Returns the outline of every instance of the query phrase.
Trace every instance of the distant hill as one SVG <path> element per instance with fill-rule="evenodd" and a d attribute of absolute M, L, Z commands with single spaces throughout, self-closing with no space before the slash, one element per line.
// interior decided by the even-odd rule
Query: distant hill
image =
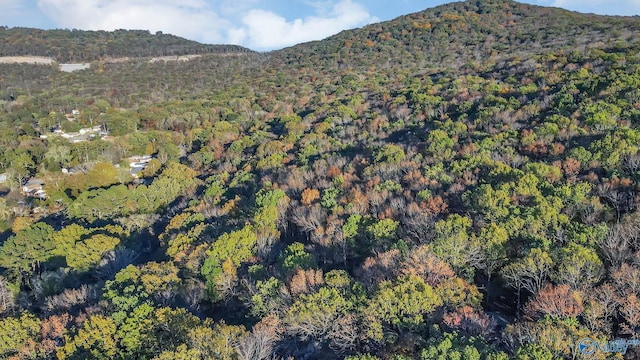
<path fill-rule="evenodd" d="M 152 57 L 194 54 L 227 53 L 246 53 L 252 51 L 244 47 L 233 45 L 209 45 L 200 43 L 160 32 L 153 34 L 148 31 L 136 30 L 96 31 L 64 30 L 44 30 L 29 28 L 14 28 L 0 27 L 0 56 L 40 56 L 49 57 L 59 62 L 84 62 L 115 57 Z"/>
<path fill-rule="evenodd" d="M 577 13 L 561 9 L 524 4 L 508 0 L 471 0 L 447 4 L 385 22 L 369 25 L 360 29 L 348 30 L 324 40 L 299 45 L 276 52 L 278 58 L 287 63 L 312 63 L 316 65 L 349 67 L 392 66 L 408 67 L 426 65 L 459 65 L 470 62 L 516 56 L 522 57 L 565 49 L 572 51 L 586 48 L 612 46 L 616 41 L 637 42 L 640 38 L 640 17 L 619 17 Z"/>

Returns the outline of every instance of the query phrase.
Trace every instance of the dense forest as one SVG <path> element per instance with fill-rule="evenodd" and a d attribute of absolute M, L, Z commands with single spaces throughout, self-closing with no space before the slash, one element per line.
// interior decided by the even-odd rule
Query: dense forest
<path fill-rule="evenodd" d="M 91 61 L 91 68 L 68 74 L 48 65 L 0 64 L 0 359 L 386 359 L 499 360 L 640 358 L 640 347 L 629 347 L 624 354 L 597 351 L 586 357 L 578 344 L 586 337 L 598 341 L 635 338 L 640 322 L 640 19 L 586 15 L 503 0 L 476 0 L 450 4 L 274 52 L 258 53 L 233 47 L 202 45 L 160 33 L 0 30 L 1 54 L 54 56 L 59 61 Z M 185 62 L 149 62 L 147 58 L 173 52 L 203 55 Z M 133 57 L 129 61 L 105 62 L 107 56 Z M 97 126 L 100 135 L 74 138 Z M 38 42 L 24 40 L 37 34 Z"/>

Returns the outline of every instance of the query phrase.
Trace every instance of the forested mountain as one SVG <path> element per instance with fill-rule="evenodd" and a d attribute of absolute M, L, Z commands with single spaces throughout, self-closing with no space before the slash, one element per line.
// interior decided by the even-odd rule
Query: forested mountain
<path fill-rule="evenodd" d="M 0 358 L 20 359 L 541 359 L 591 358 L 640 358 L 640 348 L 631 345 L 624 354 L 608 354 L 591 344 L 633 337 L 640 329 L 640 186 L 640 18 L 604 17 L 497 0 L 454 3 L 270 53 L 204 54 L 187 62 L 149 62 L 147 58 L 115 63 L 94 61 L 90 69 L 66 74 L 48 65 L 0 64 L 0 270 Z M 96 35 L 73 30 L 68 38 Z M 91 59 L 91 51 L 77 53 L 78 59 Z"/>
<path fill-rule="evenodd" d="M 245 53 L 251 50 L 239 46 L 231 45 L 206 45 L 172 35 L 159 32 L 154 35 L 148 31 L 136 30 L 118 30 L 111 32 L 101 31 L 59 30 L 42 30 L 30 28 L 14 28 L 0 27 L 0 56 L 40 56 L 49 57 L 59 62 L 88 62 L 102 60 L 109 58 L 138 57 L 149 57 L 219 53 Z"/>
<path fill-rule="evenodd" d="M 404 16 L 392 21 L 367 26 L 361 29 L 345 31 L 326 40 L 297 46 L 281 51 L 276 59 L 289 62 L 310 63 L 331 67 L 356 68 L 369 66 L 419 68 L 427 67 L 460 66 L 485 62 L 499 59 L 539 55 L 554 51 L 564 50 L 568 52 L 610 46 L 618 42 L 636 42 L 640 24 L 637 17 L 612 17 L 581 14 L 569 11 L 499 0 L 482 0 L 451 3 L 432 10 Z"/>

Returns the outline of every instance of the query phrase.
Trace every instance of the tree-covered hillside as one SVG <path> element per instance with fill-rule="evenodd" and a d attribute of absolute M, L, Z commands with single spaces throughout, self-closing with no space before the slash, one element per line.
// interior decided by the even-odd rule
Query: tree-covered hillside
<path fill-rule="evenodd" d="M 407 15 L 391 21 L 370 25 L 361 29 L 345 31 L 328 39 L 285 49 L 275 58 L 288 62 L 313 63 L 317 66 L 348 68 L 365 68 L 372 65 L 384 68 L 391 67 L 421 68 L 426 67 L 458 67 L 469 64 L 484 63 L 507 57 L 525 57 L 544 54 L 551 51 L 565 50 L 569 52 L 614 45 L 618 41 L 625 43 L 638 41 L 637 34 L 640 26 L 637 17 L 612 17 L 574 13 L 562 9 L 548 8 L 502 0 L 479 0 L 450 3 L 428 11 Z"/>
<path fill-rule="evenodd" d="M 243 47 L 231 45 L 206 45 L 169 34 L 157 33 L 152 35 L 149 31 L 133 30 L 117 30 L 112 32 L 100 31 L 62 30 L 43 30 L 28 28 L 14 28 L 0 27 L 0 56 L 40 56 L 49 57 L 59 62 L 89 62 L 112 58 L 135 57 L 133 58 L 218 53 L 245 53 L 251 51 Z"/>
<path fill-rule="evenodd" d="M 43 65 L 0 64 L 0 358 L 20 359 L 568 359 L 583 358 L 579 344 L 584 337 L 599 341 L 633 338 L 640 328 L 640 216 L 638 212 L 640 169 L 640 19 L 585 15 L 502 0 L 482 0 L 450 4 L 272 53 L 204 54 L 187 62 L 151 62 L 144 58 L 118 63 L 93 62 L 91 69 L 67 74 Z M 625 355 L 595 351 L 591 358 L 639 358 L 640 348 L 629 347 Z M 71 31 L 70 38 L 90 35 Z"/>

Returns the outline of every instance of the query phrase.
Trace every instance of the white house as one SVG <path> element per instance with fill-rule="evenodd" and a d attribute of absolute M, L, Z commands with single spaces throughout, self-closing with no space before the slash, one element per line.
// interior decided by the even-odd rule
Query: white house
<path fill-rule="evenodd" d="M 152 157 L 151 155 L 144 155 L 142 156 L 133 156 L 128 159 L 129 161 L 130 173 L 133 177 L 138 178 L 140 172 L 145 169 L 149 162 L 151 161 Z"/>
<path fill-rule="evenodd" d="M 44 182 L 40 179 L 32 178 L 27 183 L 23 185 L 22 190 L 25 195 L 30 196 L 38 197 L 42 197 L 44 192 L 43 189 Z"/>

